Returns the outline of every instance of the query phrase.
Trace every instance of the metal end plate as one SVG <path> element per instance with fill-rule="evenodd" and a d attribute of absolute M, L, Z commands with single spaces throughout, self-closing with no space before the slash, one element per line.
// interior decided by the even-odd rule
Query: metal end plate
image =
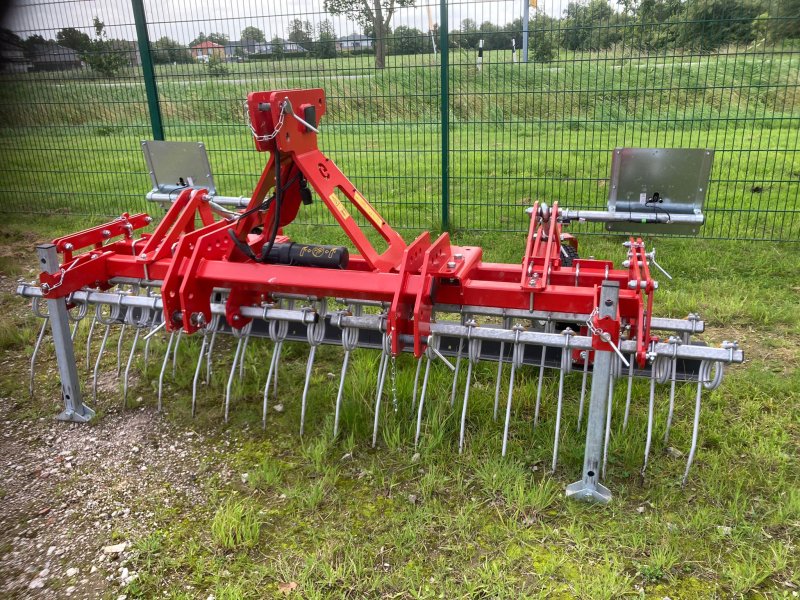
<path fill-rule="evenodd" d="M 172 193 L 187 186 L 195 188 L 206 188 L 212 196 L 217 193 L 205 145 L 199 142 L 178 142 L 156 141 L 149 140 L 141 143 L 144 156 L 153 186 L 153 192 Z"/>

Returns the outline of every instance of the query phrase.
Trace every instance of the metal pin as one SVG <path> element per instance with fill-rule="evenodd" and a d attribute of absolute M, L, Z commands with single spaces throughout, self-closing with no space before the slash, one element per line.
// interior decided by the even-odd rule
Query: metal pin
<path fill-rule="evenodd" d="M 208 340 L 207 330 L 204 330 L 201 346 L 195 371 L 192 384 L 192 403 L 191 414 L 193 418 L 196 414 L 197 387 L 198 385 L 199 377 L 202 367 L 204 354 L 207 346 Z"/>
<path fill-rule="evenodd" d="M 33 399 L 34 395 L 35 365 L 35 364 L 38 353 L 49 322 L 49 317 L 45 317 L 42 324 L 32 355 L 30 363 L 30 395 Z"/>
<path fill-rule="evenodd" d="M 224 422 L 228 422 L 230 402 L 231 393 L 234 376 L 235 376 L 245 337 L 243 334 L 239 336 L 232 365 L 226 387 L 226 392 L 224 412 Z"/>
<path fill-rule="evenodd" d="M 426 353 L 426 364 L 419 404 L 414 445 L 415 450 L 417 449 L 421 430 L 421 423 L 424 403 L 430 371 L 431 359 Z"/>
<path fill-rule="evenodd" d="M 162 403 L 163 381 L 166 368 L 170 358 L 170 353 L 175 336 L 175 330 L 170 335 L 167 348 L 165 354 L 159 376 L 158 389 L 158 397 L 157 410 L 160 412 L 162 408 Z"/>
<path fill-rule="evenodd" d="M 493 421 L 497 420 L 499 400 L 502 373 L 503 361 L 505 350 L 505 342 L 501 342 L 499 356 L 495 392 L 493 412 Z"/>
<path fill-rule="evenodd" d="M 584 410 L 585 398 L 587 387 L 587 382 L 589 358 L 589 351 L 585 350 L 582 354 L 584 359 L 582 377 L 581 391 L 580 396 L 578 418 L 577 427 L 577 431 L 580 432 Z"/>
<path fill-rule="evenodd" d="M 340 410 L 343 394 L 345 380 L 351 352 L 350 350 L 345 350 L 342 366 L 341 374 L 335 407 L 335 413 L 333 431 L 334 438 L 338 436 L 338 432 L 340 415 Z"/>
<path fill-rule="evenodd" d="M 123 391 L 123 408 L 126 408 L 129 382 L 129 374 L 132 362 L 138 342 L 140 335 L 140 328 L 136 326 L 136 329 L 132 345 L 126 365 L 124 376 Z"/>
<path fill-rule="evenodd" d="M 107 324 L 101 343 L 98 353 L 94 368 L 93 375 L 93 402 L 96 402 L 97 398 L 97 381 L 99 368 L 103 352 L 104 352 L 107 340 L 109 335 L 111 324 Z"/>
<path fill-rule="evenodd" d="M 627 427 L 631 402 L 634 371 L 634 365 L 635 357 L 633 354 L 630 361 L 628 376 L 627 387 L 626 402 L 622 428 L 624 433 Z"/>
<path fill-rule="evenodd" d="M 464 339 L 460 337 L 459 343 L 455 365 L 453 382 L 451 392 L 450 406 L 453 407 L 454 406 L 455 394 L 457 389 L 458 377 L 460 368 L 460 364 L 462 356 Z"/>
<path fill-rule="evenodd" d="M 534 429 L 538 424 L 539 417 L 541 396 L 542 390 L 547 346 L 541 346 L 541 354 L 539 374 L 534 417 Z"/>
<path fill-rule="evenodd" d="M 304 435 L 304 425 L 307 403 L 308 390 L 313 369 L 313 365 L 317 346 L 312 344 L 307 362 L 305 380 L 303 390 L 301 406 L 300 435 Z"/>

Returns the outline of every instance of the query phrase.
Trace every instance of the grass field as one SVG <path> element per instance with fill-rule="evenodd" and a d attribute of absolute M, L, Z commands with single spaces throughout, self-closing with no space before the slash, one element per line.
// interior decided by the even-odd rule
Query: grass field
<path fill-rule="evenodd" d="M 459 401 L 452 411 L 447 402 L 451 380 L 446 369 L 435 369 L 418 460 L 414 456 L 410 400 L 414 371 L 412 359 L 400 357 L 397 370 L 398 412 L 384 411 L 377 451 L 369 448 L 377 357 L 374 351 L 356 351 L 345 397 L 340 438 L 332 439 L 332 416 L 342 350 L 322 347 L 312 378 L 305 438 L 298 437 L 299 401 L 306 355 L 304 345 L 289 345 L 283 357 L 279 399 L 286 411 L 271 414 L 266 433 L 259 428 L 262 387 L 272 345 L 254 341 L 248 354 L 244 384 L 236 388 L 230 424 L 222 423 L 222 402 L 232 348 L 229 343 L 219 346 L 213 382 L 201 388 L 198 417 L 190 418 L 191 380 L 200 340 L 182 343 L 176 378 L 168 375 L 164 418 L 232 447 L 222 465 L 211 458 L 199 481 L 213 502 L 156 507 L 157 528 L 136 540 L 132 566 L 140 575 L 126 590 L 129 598 L 252 598 L 281 596 L 292 588 L 302 597 L 485 597 L 616 598 L 626 596 L 685 598 L 791 597 L 800 582 L 797 540 L 800 527 L 800 390 L 799 251 L 797 246 L 661 239 L 655 242 L 675 280 L 658 289 L 657 314 L 676 317 L 698 310 L 707 321 L 706 340 L 738 339 L 746 351 L 747 364 L 730 370 L 722 387 L 705 398 L 698 458 L 686 490 L 678 486 L 684 462 L 661 442 L 667 403 L 666 390 L 658 392 L 654 456 L 646 479 L 639 479 L 646 419 L 646 383 L 636 384 L 630 427 L 623 433 L 617 396 L 608 484 L 616 496 L 608 507 L 589 506 L 565 500 L 562 488 L 580 475 L 583 439 L 575 430 L 579 373 L 568 376 L 561 459 L 555 475 L 545 474 L 551 457 L 557 378 L 547 377 L 542 426 L 531 428 L 536 371 L 525 368 L 517 381 L 509 457 L 500 459 L 501 425 L 491 419 L 496 368 L 481 363 L 472 388 L 465 454 L 457 454 Z M 27 400 L 23 371 L 39 323 L 8 293 L 0 301 L 8 318 L 3 322 L 0 343 L 7 368 L 0 375 L 0 395 L 12 399 L 16 419 L 51 416 L 58 410 L 58 382 L 42 374 L 37 382 L 38 401 Z M 72 217 L 27 220 L 13 217 L 3 225 L 1 273 L 27 277 L 34 264 L 19 248 L 87 224 Z M 517 261 L 522 251 L 522 235 L 457 234 L 457 243 L 484 245 L 487 260 Z M 681 388 L 670 447 L 685 451 L 691 434 L 692 388 Z M 151 360 L 147 369 L 138 355 L 133 397 L 142 396 L 144 406 L 154 406 L 160 359 Z M 584 238 L 582 253 L 622 259 L 619 239 Z M 119 404 L 121 396 L 112 392 L 97 399 L 99 418 Z M 315 228 L 293 226 L 296 239 L 329 240 Z M 87 327 L 84 321 L 76 339 L 80 363 Z M 115 357 L 109 352 L 102 371 L 113 371 Z M 39 364 L 54 360 L 47 347 Z M 221 478 L 224 469 L 243 477 Z M 159 340 L 153 356 L 163 353 L 163 340 Z"/>

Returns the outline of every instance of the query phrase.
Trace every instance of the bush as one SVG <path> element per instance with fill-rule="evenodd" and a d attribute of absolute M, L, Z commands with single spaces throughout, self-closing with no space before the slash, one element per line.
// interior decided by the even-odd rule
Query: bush
<path fill-rule="evenodd" d="M 223 76 L 228 74 L 229 72 L 224 59 L 216 54 L 212 54 L 206 64 L 207 69 L 210 75 L 215 76 Z"/>

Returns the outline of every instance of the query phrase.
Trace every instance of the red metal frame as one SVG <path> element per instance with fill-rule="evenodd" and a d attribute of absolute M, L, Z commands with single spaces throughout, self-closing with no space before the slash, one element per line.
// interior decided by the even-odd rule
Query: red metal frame
<path fill-rule="evenodd" d="M 561 262 L 561 242 L 576 246 L 575 239 L 562 233 L 557 202 L 547 211 L 535 204 L 521 264 L 483 263 L 481 248 L 451 246 L 447 232 L 433 242 L 427 232 L 407 245 L 317 145 L 317 136 L 294 116 L 321 118 L 326 108 L 324 92 L 320 89 L 250 93 L 247 106 L 256 137 L 256 149 L 272 153 L 241 219 L 215 218 L 211 211 L 206 190 L 183 190 L 153 233 L 134 240 L 134 232 L 151 222 L 147 215 L 124 216 L 107 224 L 54 240 L 64 259 L 60 273 L 39 275 L 47 298 L 62 297 L 86 286 L 108 288 L 113 277 L 163 280 L 162 294 L 168 330 L 180 328 L 190 334 L 211 320 L 210 303 L 213 287 L 230 289 L 226 317 L 233 327 L 243 327 L 248 321 L 239 312 L 240 307 L 270 301 L 273 294 L 286 293 L 383 301 L 389 305 L 387 322 L 394 354 L 404 350 L 400 334 L 413 336 L 416 357 L 424 351 L 434 303 L 591 314 L 597 306 L 599 285 L 606 279 L 620 282 L 619 318 L 594 321 L 618 343 L 621 328 L 629 328 L 629 336 L 637 341 L 637 362 L 643 366 L 650 332 L 654 288 L 642 240 L 630 238 L 630 267 L 626 270 L 616 270 L 610 261 L 577 258 L 569 268 Z M 257 210 L 275 185 L 275 159 L 279 154 L 282 184 L 293 181 L 284 193 L 279 228 L 293 222 L 301 206 L 300 175 L 312 186 L 355 247 L 345 272 L 322 268 L 258 263 L 237 248 L 232 233 L 258 256 L 277 217 L 275 202 L 265 211 Z M 385 240 L 388 248 L 379 254 L 351 215 L 354 207 Z M 280 228 L 278 242 L 287 240 Z M 606 349 L 599 338 L 594 347 Z"/>

